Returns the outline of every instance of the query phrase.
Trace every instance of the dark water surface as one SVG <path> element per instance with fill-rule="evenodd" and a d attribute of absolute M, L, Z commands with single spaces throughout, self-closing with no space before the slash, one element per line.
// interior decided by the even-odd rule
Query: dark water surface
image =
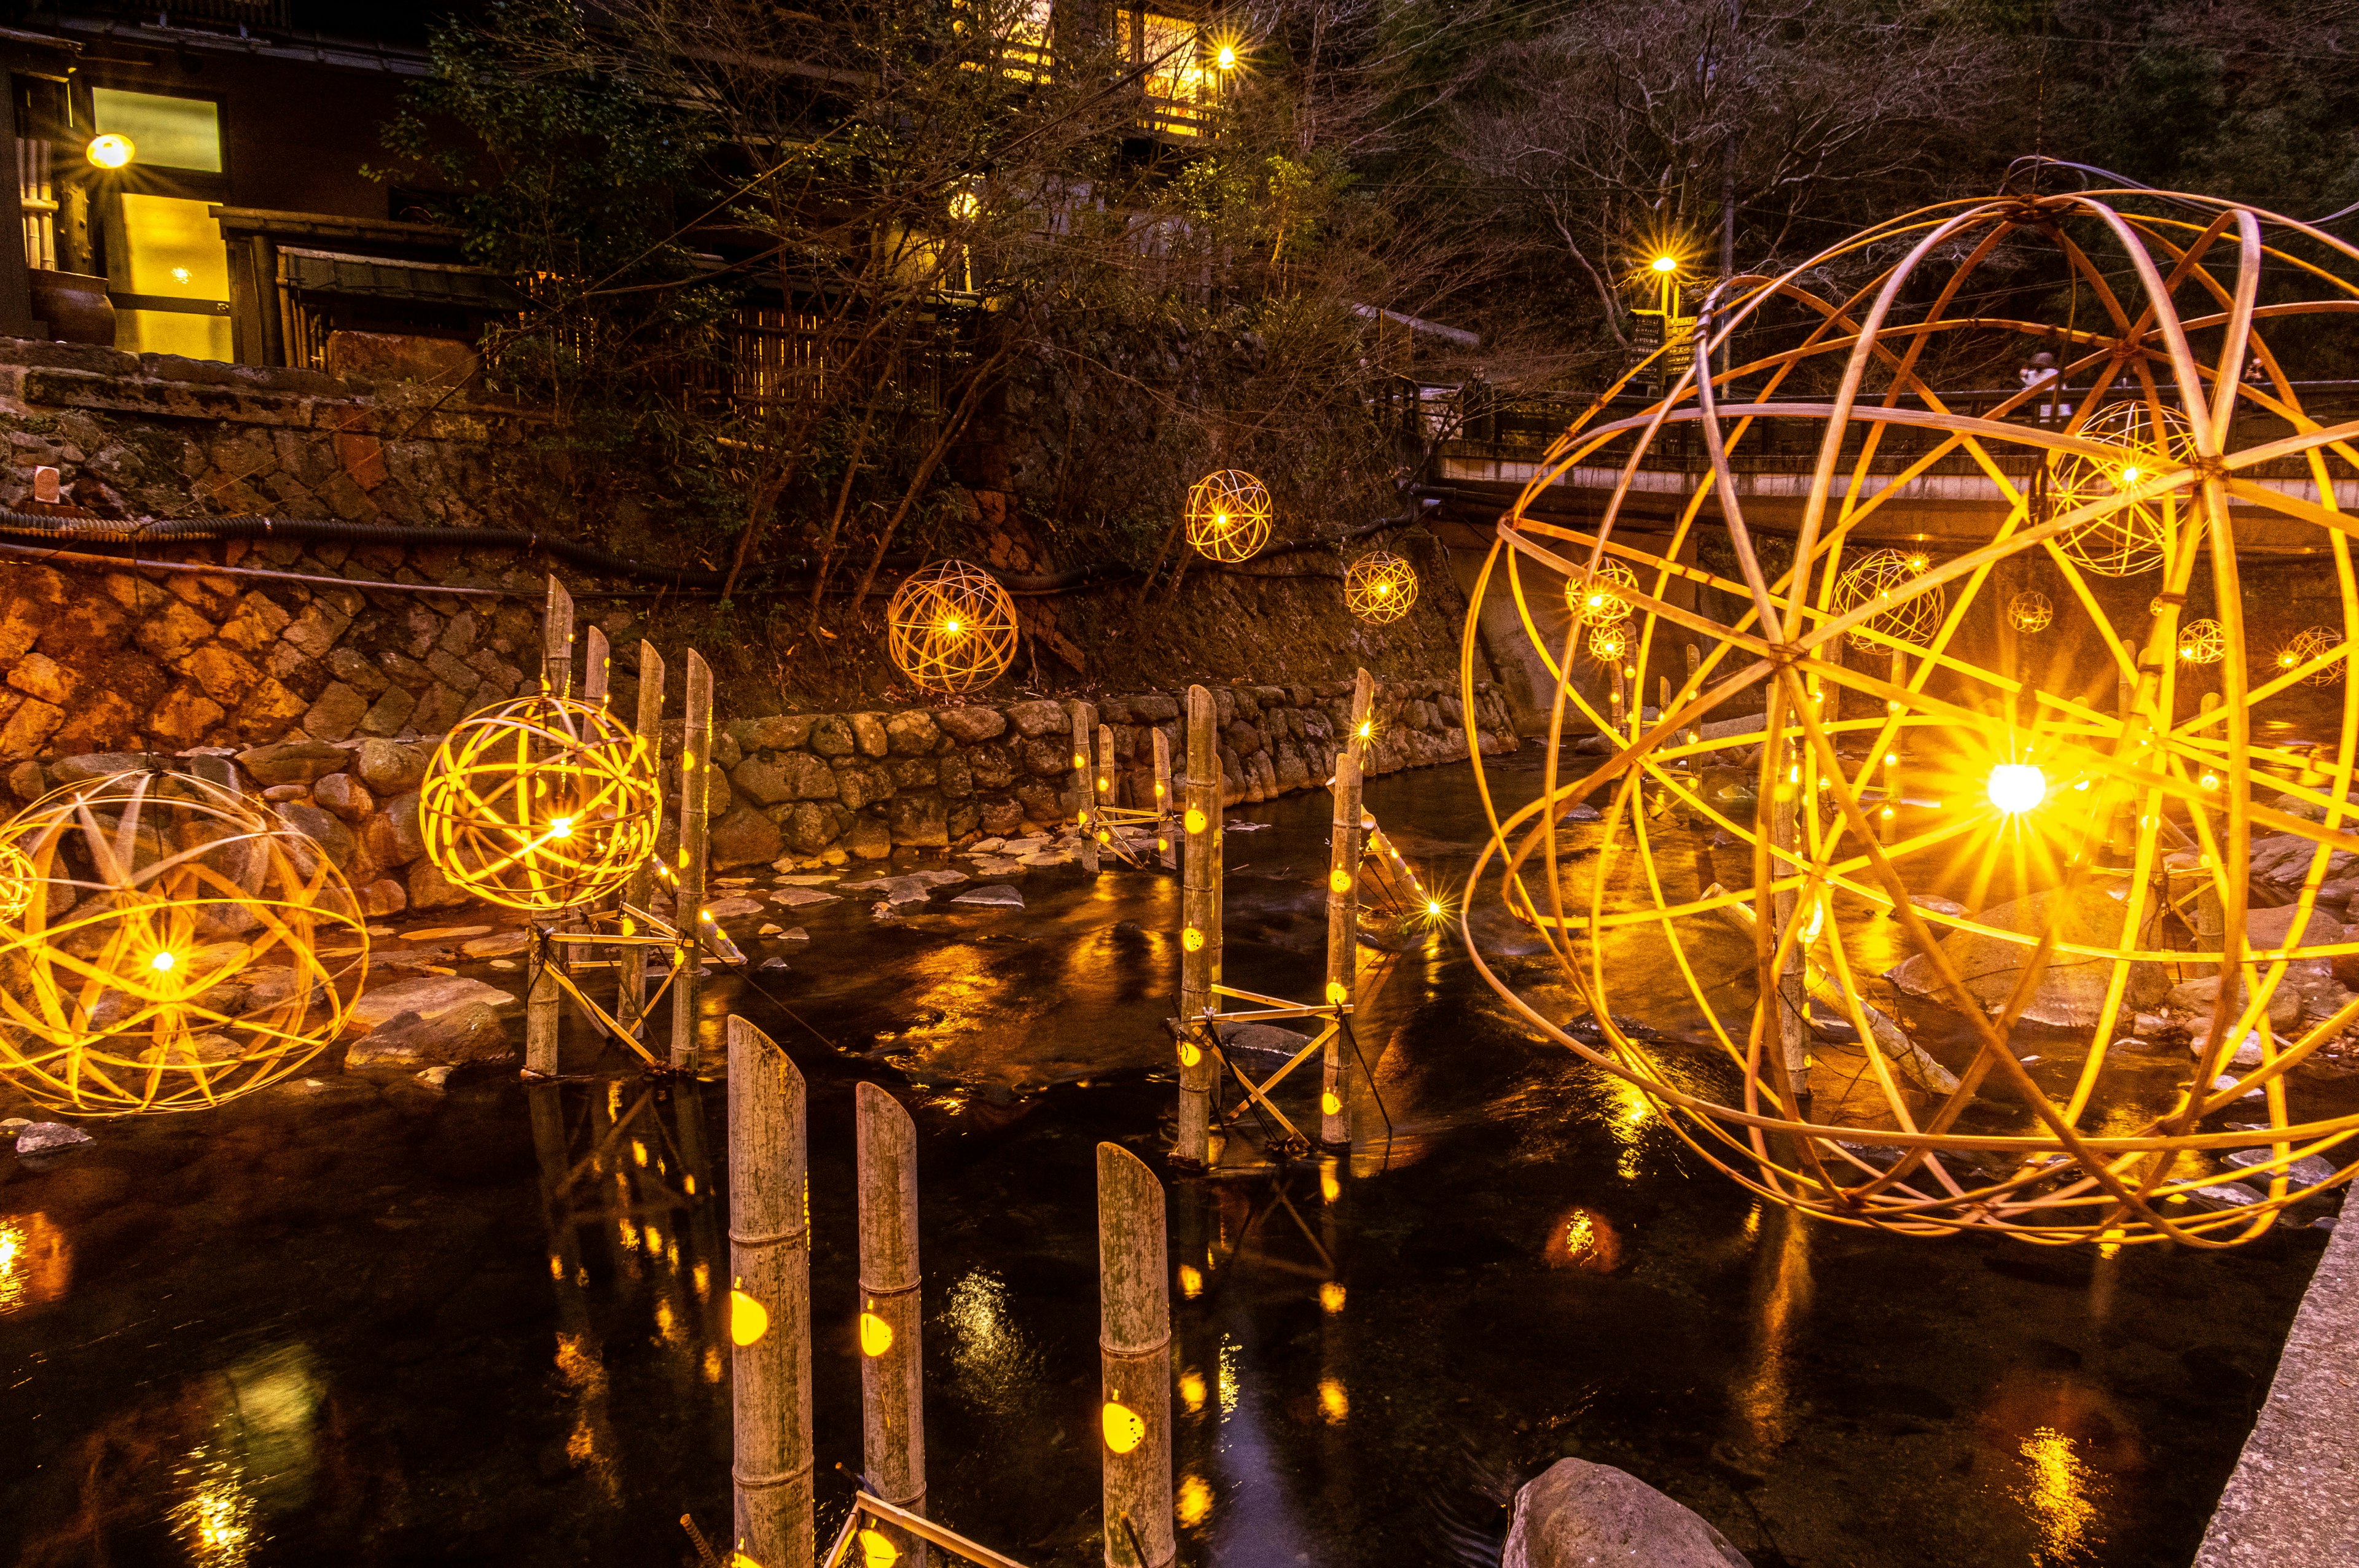
<path fill-rule="evenodd" d="M 1362 1030 L 1395 1130 L 1343 1161 L 1171 1187 L 1182 1560 L 1242 1568 L 1495 1563 L 1515 1487 L 1562 1454 L 1619 1465 L 1705 1514 L 1761 1567 L 2185 1565 L 2250 1425 L 2318 1245 L 2283 1232 L 2236 1253 L 2055 1251 L 1986 1240 L 1916 1241 L 1785 1221 L 1690 1156 L 1630 1090 L 1518 1029 L 1449 938 L 1406 955 Z M 447 1092 L 328 1076 L 206 1113 L 95 1126 L 98 1143 L 47 1165 L 0 1159 L 0 1563 L 239 1567 L 288 1563 L 669 1564 L 691 1561 L 680 1513 L 719 1536 L 728 1518 L 723 1085 L 652 1085 L 607 1062 L 604 1076 L 528 1090 L 506 1076 L 455 1079 Z M 1168 1134 L 1176 885 L 1163 877 L 1034 875 L 1024 913 L 931 911 L 880 926 L 856 901 L 796 913 L 813 938 L 763 980 L 794 1013 L 723 981 L 709 1022 L 739 1005 L 791 1051 L 810 1078 L 821 1526 L 832 1531 L 858 1463 L 852 1088 L 865 1075 L 901 1093 L 920 1125 L 931 1511 L 1027 1563 L 1094 1562 L 1097 1496 L 1093 1145 L 1112 1139 L 1156 1162 Z M 1238 812 L 1274 827 L 1231 839 L 1230 984 L 1307 997 L 1319 983 L 1325 796 Z M 1367 801 L 1409 855 L 1447 886 L 1482 833 L 1463 766 L 1375 780 Z"/>

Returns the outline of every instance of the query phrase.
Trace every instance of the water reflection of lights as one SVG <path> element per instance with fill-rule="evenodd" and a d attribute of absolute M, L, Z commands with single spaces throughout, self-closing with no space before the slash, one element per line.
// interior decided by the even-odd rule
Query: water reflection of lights
<path fill-rule="evenodd" d="M 39 1212 L 0 1217 L 0 1316 L 60 1299 L 66 1293 L 71 1275 L 71 1255 L 63 1232 Z"/>
<path fill-rule="evenodd" d="M 1320 1170 L 1320 1184 L 1322 1202 L 1331 1205 L 1336 1203 L 1340 1197 L 1341 1186 L 1335 1161 L 1322 1162 Z"/>
<path fill-rule="evenodd" d="M 2090 1530 L 2098 1511 L 2090 1495 L 2097 1485 L 2089 1465 L 2076 1454 L 2071 1438 L 2049 1427 L 2038 1428 L 2021 1443 L 2019 1452 L 2030 1469 L 2027 1481 L 2016 1496 L 2033 1512 L 2041 1532 L 2043 1557 L 2073 1562 L 2091 1545 Z"/>
<path fill-rule="evenodd" d="M 1340 1314 L 1344 1308 L 1346 1298 L 1346 1290 L 1339 1281 L 1328 1281 L 1321 1283 L 1319 1293 L 1322 1309 L 1330 1314 Z"/>
<path fill-rule="evenodd" d="M 1184 1298 L 1194 1299 L 1201 1295 L 1203 1286 L 1202 1273 L 1191 1264 L 1180 1264 L 1178 1270 L 1178 1281 Z"/>
<path fill-rule="evenodd" d="M 1623 1248 L 1617 1232 L 1604 1217 L 1585 1206 L 1575 1206 L 1559 1217 L 1551 1226 L 1544 1248 L 1544 1258 L 1551 1264 L 1595 1273 L 1609 1273 L 1622 1266 Z"/>
<path fill-rule="evenodd" d="M 1182 1476 L 1177 1491 L 1175 1501 L 1178 1522 L 1184 1528 L 1192 1529 L 1202 1524 L 1212 1512 L 1213 1500 L 1211 1486 L 1202 1478 L 1191 1473 Z"/>
<path fill-rule="evenodd" d="M 192 1451 L 180 1473 L 196 1480 L 193 1493 L 172 1509 L 170 1516 L 197 1568 L 240 1568 L 249 1561 L 256 1541 L 257 1503 L 240 1485 L 235 1467 L 201 1447 Z"/>
<path fill-rule="evenodd" d="M 1349 1412 L 1349 1400 L 1346 1390 L 1339 1379 L 1329 1378 L 1321 1380 L 1319 1386 L 1320 1405 L 1323 1417 L 1329 1424 L 1341 1424 L 1347 1419 Z"/>
<path fill-rule="evenodd" d="M 1238 1405 L 1241 1389 L 1240 1368 L 1242 1346 L 1237 1341 L 1224 1336 L 1220 1343 L 1218 1356 L 1218 1394 L 1221 1413 L 1223 1419 L 1234 1414 Z"/>
<path fill-rule="evenodd" d="M 1192 1369 L 1182 1373 L 1179 1380 L 1179 1390 L 1188 1414 L 1201 1413 L 1208 1392 L 1203 1378 Z"/>
<path fill-rule="evenodd" d="M 965 1275 L 952 1287 L 945 1302 L 943 1317 L 951 1332 L 951 1354 L 960 1390 L 969 1400 L 987 1410 L 1013 1410 L 1024 1391 L 1039 1375 L 1040 1356 L 1018 1328 L 1006 1283 L 988 1270 L 977 1269 Z"/>

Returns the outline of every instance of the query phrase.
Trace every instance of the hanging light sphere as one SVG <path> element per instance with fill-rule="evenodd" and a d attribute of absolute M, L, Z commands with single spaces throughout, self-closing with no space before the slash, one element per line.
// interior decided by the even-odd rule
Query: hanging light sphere
<path fill-rule="evenodd" d="M 1568 606 L 1578 619 L 1593 626 L 1614 625 L 1628 621 L 1634 612 L 1633 598 L 1640 587 L 1636 573 L 1620 560 L 1610 557 L 1602 560 L 1593 572 L 1577 572 L 1568 577 L 1566 591 Z"/>
<path fill-rule="evenodd" d="M 444 738 L 421 784 L 419 814 L 427 856 L 454 886 L 488 902 L 535 914 L 553 914 L 615 892 L 657 847 L 662 803 L 650 749 L 602 705 L 538 692 L 469 715 Z"/>
<path fill-rule="evenodd" d="M 2079 509 L 2096 509 L 2086 520 L 2068 527 L 2057 539 L 2058 548 L 2076 564 L 2099 576 L 2125 579 L 2165 565 L 2178 523 L 2179 492 L 2166 492 L 2160 499 L 2128 500 L 2124 497 L 2166 472 L 2182 470 L 2193 450 L 2191 431 L 2175 409 L 2137 400 L 2116 403 L 2088 420 L 2076 434 L 2104 449 L 2101 456 L 2075 450 L 2056 462 L 2049 495 L 2049 514 L 2060 517 Z"/>
<path fill-rule="evenodd" d="M 28 857 L 12 839 L 0 838 L 0 923 L 13 922 L 22 915 L 31 903 L 41 880 Z"/>
<path fill-rule="evenodd" d="M 1232 563 L 1244 561 L 1259 552 L 1269 537 L 1273 507 L 1269 492 L 1257 478 L 1241 470 L 1222 470 L 1201 478 L 1188 492 L 1183 520 L 1189 545 L 1212 560 Z"/>
<path fill-rule="evenodd" d="M 2052 623 L 2054 613 L 2052 603 L 2045 594 L 2036 590 L 2024 590 L 2014 595 L 2008 603 L 2006 611 L 2009 623 L 2017 633 L 2035 634 L 2045 631 Z"/>
<path fill-rule="evenodd" d="M 2281 670 L 2293 670 L 2336 653 L 2345 643 L 2345 637 L 2330 628 L 2320 626 L 2306 629 L 2295 634 L 2279 652 L 2277 662 Z M 2337 658 L 2302 678 L 2308 684 L 2323 687 L 2337 685 L 2343 679 L 2346 658 Z"/>
<path fill-rule="evenodd" d="M 1947 593 L 1939 586 L 1918 586 L 1930 563 L 1924 553 L 1883 547 L 1869 553 L 1837 579 L 1832 601 L 1833 613 L 1841 615 L 1865 605 L 1888 600 L 1888 606 L 1851 630 L 1850 645 L 1864 649 L 1887 648 L 1893 641 L 1920 648 L 1929 645 L 1940 627 L 1947 609 Z"/>
<path fill-rule="evenodd" d="M 1628 633 L 1622 627 L 1608 625 L 1596 628 L 1590 634 L 1587 644 L 1589 654 L 1600 663 L 1618 665 L 1630 647 Z"/>
<path fill-rule="evenodd" d="M 184 773 L 143 770 L 64 787 L 28 806 L 7 826 L 7 837 L 33 879 L 25 904 L 0 925 L 0 1075 L 43 1106 L 100 1116 L 207 1107 L 288 1077 L 340 1035 L 367 968 L 366 925 L 349 882 L 315 840 L 230 788 Z"/>
<path fill-rule="evenodd" d="M 2201 619 L 2187 623 L 2180 631 L 2177 653 L 2181 661 L 2191 665 L 2205 665 L 2221 663 L 2224 657 L 2227 645 L 2226 633 L 2221 622 L 2212 619 Z"/>
<path fill-rule="evenodd" d="M 903 580 L 887 607 L 888 652 L 896 666 L 920 689 L 949 695 L 988 686 L 1007 670 L 1016 647 L 1017 627 L 1015 605 L 1006 588 L 987 572 L 969 563 L 951 558 L 929 567 Z"/>
<path fill-rule="evenodd" d="M 2359 243 L 2213 198 L 2077 192 L 1945 202 L 1866 231 L 1775 279 L 1730 287 L 1695 364 L 1718 379 L 1712 409 L 1690 384 L 1632 414 L 1601 401 L 1538 459 L 1471 594 L 1467 630 L 1520 622 L 1555 688 L 1555 731 L 1588 730 L 1564 650 L 1527 612 L 1528 573 L 1578 574 L 1602 548 L 1701 591 L 1615 628 L 1636 648 L 1699 661 L 1668 704 L 1684 717 L 1560 759 L 1549 787 L 1497 816 L 1460 901 L 1469 936 L 1500 915 L 1534 932 L 1545 953 L 1498 965 L 1495 944 L 1470 940 L 1468 957 L 1525 1027 L 1616 1078 L 1694 1153 L 1761 1198 L 1831 1222 L 1928 1236 L 1982 1230 L 2044 1244 L 2234 1246 L 2315 1217 L 2359 1168 L 2359 1108 L 2307 1070 L 2359 1021 L 2310 981 L 2347 945 L 2332 875 L 2351 831 L 2325 821 L 2359 786 L 2357 716 L 2229 726 L 2298 679 L 2339 679 L 2359 628 L 2359 600 L 2283 647 L 2250 648 L 2236 620 L 2217 631 L 2219 707 L 2173 699 L 2182 637 L 2209 652 L 2210 624 L 2181 624 L 2190 561 L 2205 562 L 2221 604 L 2256 597 L 2240 560 L 2332 557 L 2343 519 L 2321 501 L 2359 481 L 2341 412 L 2302 406 L 2359 294 Z M 2039 697 L 1978 652 L 2000 609 L 1975 601 L 2038 562 L 2087 602 L 2135 554 L 2089 544 L 2094 519 L 2164 518 L 2170 584 L 2153 615 L 2125 616 L 2100 650 L 2103 700 Z M 2114 299 L 2059 351 L 2094 434 L 2041 420 L 2038 387 L 1972 414 L 1953 408 L 1933 370 L 1987 353 L 1992 324 L 1971 303 L 2029 278 Z M 1976 497 L 1958 558 L 1935 562 L 1859 544 L 1917 527 L 1926 464 L 1951 458 Z M 2152 1013 L 2192 1041 L 2164 1059 L 2116 1045 Z M 1859 629 L 1912 651 L 1910 682 L 1841 645 Z M 2177 989 L 2223 969 L 2243 974 L 2223 1010 Z M 1669 468 L 1693 498 L 1665 537 L 1657 483 Z M 2050 625 L 2058 606 L 2017 596 L 2003 610 L 2017 629 Z M 2081 476 L 2060 449 L 2089 463 L 2108 504 L 2071 501 Z M 2008 479 L 2053 465 L 2063 496 Z M 2182 432 L 2169 409 L 2217 410 Z M 1596 807 L 1570 840 L 1569 806 Z M 1564 524 L 1570 498 L 1600 524 Z"/>
<path fill-rule="evenodd" d="M 1346 608 L 1357 618 L 1373 624 L 1386 624 L 1402 618 L 1416 601 L 1419 584 L 1416 572 L 1406 559 L 1378 549 L 1360 557 L 1347 567 L 1343 581 Z"/>

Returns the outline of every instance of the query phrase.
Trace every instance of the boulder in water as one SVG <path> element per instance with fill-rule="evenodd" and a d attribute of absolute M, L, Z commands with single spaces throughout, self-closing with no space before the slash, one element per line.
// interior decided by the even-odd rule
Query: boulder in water
<path fill-rule="evenodd" d="M 2085 886 L 2068 899 L 2064 889 L 2054 889 L 1984 911 L 1975 923 L 2020 935 L 2013 938 L 1964 931 L 1953 932 L 1941 944 L 1942 951 L 1966 981 L 1971 993 L 1987 1009 L 2005 1003 L 2042 933 L 2054 926 L 2057 942 L 2104 948 L 2156 946 L 2152 934 L 2135 942 L 2124 940 L 2125 904 L 2106 886 Z M 2044 974 L 2022 1016 L 2024 1022 L 2065 1028 L 2087 1028 L 2097 1023 L 2113 961 L 2083 953 L 2052 951 Z M 2151 1010 L 2168 995 L 2172 981 L 2162 966 L 2150 962 L 2131 963 L 2123 1003 L 2130 1009 Z M 1927 956 L 1919 953 L 1892 971 L 1892 980 L 1906 994 L 1951 1005 L 1951 1000 Z"/>
<path fill-rule="evenodd" d="M 1511 1526 L 1502 1558 L 1502 1568 L 1750 1568 L 1746 1560 L 1703 1518 L 1617 1467 L 1565 1457 L 1517 1492 Z"/>

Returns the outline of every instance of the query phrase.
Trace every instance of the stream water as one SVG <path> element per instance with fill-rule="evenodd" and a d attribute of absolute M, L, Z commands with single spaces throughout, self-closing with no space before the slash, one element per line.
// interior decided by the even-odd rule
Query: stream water
<path fill-rule="evenodd" d="M 1496 1563 L 1515 1487 L 1565 1454 L 1622 1466 L 1704 1514 L 1760 1568 L 2184 1565 L 2257 1410 L 2321 1237 L 2286 1230 L 2234 1253 L 2056 1251 L 1984 1239 L 1913 1240 L 1787 1221 L 1703 1165 L 1621 1084 L 1518 1029 L 1450 935 L 1405 955 L 1362 1031 L 1387 1116 L 1353 1158 L 1216 1181 L 1170 1180 L 1181 1560 L 1232 1568 Z M 453 1078 L 447 1090 L 329 1075 L 207 1112 L 94 1126 L 92 1147 L 0 1165 L 0 1560 L 32 1564 L 665 1564 L 694 1561 L 680 1515 L 723 1537 L 729 1512 L 723 1086 L 646 1081 L 575 1037 L 567 1082 L 527 1090 L 509 1072 Z M 1093 1145 L 1110 1139 L 1157 1163 L 1168 1136 L 1177 883 L 1158 874 L 1034 872 L 1022 912 L 942 906 L 880 924 L 858 900 L 795 912 L 810 935 L 754 989 L 717 978 L 707 1022 L 739 1008 L 792 1052 L 810 1081 L 821 1526 L 832 1532 L 859 1464 L 851 1091 L 866 1076 L 900 1094 L 920 1127 L 930 1510 L 1027 1564 L 1094 1563 L 1098 1479 Z M 1320 978 L 1326 804 L 1321 794 L 1235 813 L 1265 827 L 1229 842 L 1228 983 L 1307 996 Z M 1367 805 L 1434 884 L 1452 886 L 1483 833 L 1463 765 L 1374 780 Z M 1538 787 L 1529 754 L 1506 765 L 1510 788 Z"/>

